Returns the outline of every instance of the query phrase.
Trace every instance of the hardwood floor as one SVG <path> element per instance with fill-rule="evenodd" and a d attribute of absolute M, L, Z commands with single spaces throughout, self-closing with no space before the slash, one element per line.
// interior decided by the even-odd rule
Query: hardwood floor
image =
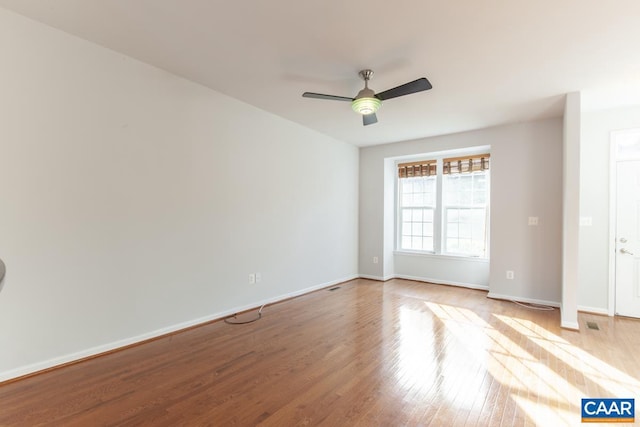
<path fill-rule="evenodd" d="M 580 314 L 581 332 L 559 329 L 559 311 L 534 311 L 509 302 L 486 299 L 486 292 L 400 280 L 383 283 L 356 279 L 333 291 L 323 290 L 264 308 L 262 320 L 246 325 L 229 325 L 219 321 L 91 360 L 0 386 L 0 426 L 54 425 L 58 426 L 137 425 L 287 426 L 302 425 L 346 426 L 459 426 L 580 425 L 580 398 L 585 397 L 634 397 L 640 405 L 640 320 Z M 601 330 L 586 329 L 585 321 L 596 322 Z"/>

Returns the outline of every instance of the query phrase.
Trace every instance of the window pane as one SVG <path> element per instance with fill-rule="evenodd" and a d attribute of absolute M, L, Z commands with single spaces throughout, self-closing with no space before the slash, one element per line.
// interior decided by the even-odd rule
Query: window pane
<path fill-rule="evenodd" d="M 469 223 L 460 223 L 459 226 L 459 237 L 462 238 L 470 238 L 471 236 L 471 224 Z"/>
<path fill-rule="evenodd" d="M 412 235 L 415 236 L 422 236 L 422 223 L 414 223 L 416 222 L 412 223 L 411 232 Z"/>
<path fill-rule="evenodd" d="M 472 212 L 472 222 L 475 224 L 484 224 L 486 217 L 486 209 L 482 208 L 484 209 L 473 209 Z"/>
<path fill-rule="evenodd" d="M 433 210 L 431 209 L 424 209 L 423 212 L 423 217 L 425 222 L 433 222 Z"/>
<path fill-rule="evenodd" d="M 425 192 L 424 199 L 425 205 L 432 206 L 436 205 L 435 204 L 435 194 L 430 192 L 426 193 Z"/>
<path fill-rule="evenodd" d="M 467 190 L 460 192 L 459 203 L 462 205 L 466 205 L 466 206 L 474 204 L 473 203 L 473 192 L 471 191 L 465 191 Z"/>
<path fill-rule="evenodd" d="M 424 238 L 423 239 L 423 248 L 424 250 L 433 251 L 433 238 L 431 237 L 426 237 Z"/>
<path fill-rule="evenodd" d="M 480 241 L 484 239 L 484 227 L 480 226 L 474 225 L 472 229 L 472 240 L 476 241 Z"/>
<path fill-rule="evenodd" d="M 412 179 L 405 179 L 401 180 L 403 194 L 413 193 L 413 183 Z"/>
<path fill-rule="evenodd" d="M 459 179 L 460 179 L 460 190 L 463 191 L 468 191 L 472 189 L 472 182 L 473 178 L 472 175 L 461 175 Z"/>
<path fill-rule="evenodd" d="M 486 191 L 486 185 L 487 181 L 486 180 L 486 176 L 482 175 L 477 175 L 477 178 L 474 184 L 474 189 L 478 191 Z"/>
<path fill-rule="evenodd" d="M 456 223 L 448 223 L 447 226 L 447 237 L 450 238 L 458 238 L 458 224 Z"/>
<path fill-rule="evenodd" d="M 450 189 L 446 192 L 444 196 L 445 200 L 445 204 L 450 205 L 456 205 L 458 204 L 459 192 L 456 191 L 458 190 Z"/>
<path fill-rule="evenodd" d="M 460 253 L 471 253 L 472 247 L 471 243 L 471 239 L 460 239 L 459 241 L 459 245 L 458 249 Z"/>
<path fill-rule="evenodd" d="M 433 223 L 432 223 L 427 222 L 423 223 L 423 236 L 426 237 L 433 237 Z"/>

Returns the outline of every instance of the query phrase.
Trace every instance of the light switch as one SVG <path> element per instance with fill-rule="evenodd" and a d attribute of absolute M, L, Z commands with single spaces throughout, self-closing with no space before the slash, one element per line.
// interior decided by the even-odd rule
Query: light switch
<path fill-rule="evenodd" d="M 593 224 L 592 217 L 580 217 L 580 226 L 592 226 Z"/>

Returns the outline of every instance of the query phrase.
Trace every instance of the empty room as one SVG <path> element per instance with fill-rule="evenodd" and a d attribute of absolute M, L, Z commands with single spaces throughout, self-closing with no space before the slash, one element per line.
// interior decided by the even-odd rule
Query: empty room
<path fill-rule="evenodd" d="M 595 422 L 637 425 L 640 391 L 640 5 L 637 1 L 439 2 L 354 2 L 155 0 L 0 0 L 0 426 L 257 426 L 572 426 Z"/>

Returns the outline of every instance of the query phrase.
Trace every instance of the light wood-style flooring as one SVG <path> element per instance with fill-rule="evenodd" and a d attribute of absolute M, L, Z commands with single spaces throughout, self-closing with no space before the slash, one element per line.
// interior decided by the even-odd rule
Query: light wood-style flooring
<path fill-rule="evenodd" d="M 580 425 L 580 398 L 585 397 L 636 397 L 636 406 L 640 405 L 640 320 L 580 314 L 581 332 L 560 329 L 559 311 L 535 311 L 510 302 L 487 299 L 486 292 L 395 279 L 384 283 L 359 279 L 344 284 L 334 291 L 322 290 L 264 308 L 262 320 L 246 325 L 230 325 L 218 321 L 107 355 L 0 386 L 0 425 L 111 426 L 151 425 L 156 426 L 286 426 L 309 425 L 338 426 L 547 426 Z M 601 330 L 586 329 L 586 321 L 595 321 Z"/>

